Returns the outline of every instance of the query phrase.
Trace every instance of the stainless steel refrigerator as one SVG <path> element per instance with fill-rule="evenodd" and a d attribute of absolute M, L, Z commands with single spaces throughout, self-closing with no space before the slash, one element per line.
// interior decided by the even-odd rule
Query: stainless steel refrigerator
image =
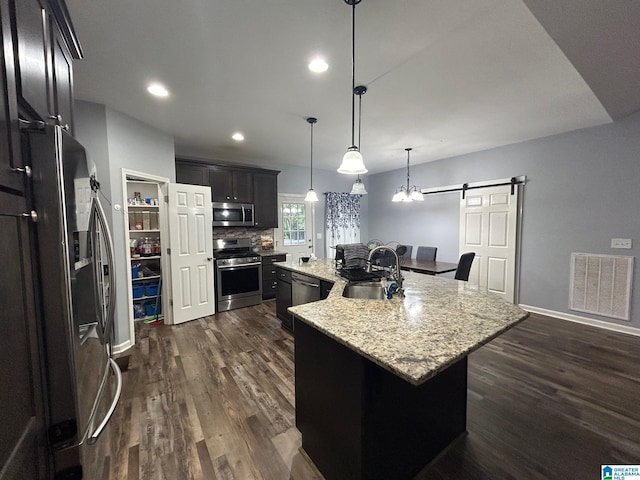
<path fill-rule="evenodd" d="M 73 137 L 60 127 L 39 124 L 24 130 L 23 144 L 31 158 L 33 203 L 38 214 L 36 229 L 38 249 L 38 272 L 41 288 L 40 316 L 42 320 L 46 401 L 48 422 L 47 432 L 52 465 L 58 479 L 102 479 L 105 460 L 105 428 L 117 405 L 122 387 L 122 374 L 112 356 L 113 327 L 115 310 L 116 275 L 112 241 L 104 212 L 99 199 L 99 183 L 89 174 L 85 149 Z"/>

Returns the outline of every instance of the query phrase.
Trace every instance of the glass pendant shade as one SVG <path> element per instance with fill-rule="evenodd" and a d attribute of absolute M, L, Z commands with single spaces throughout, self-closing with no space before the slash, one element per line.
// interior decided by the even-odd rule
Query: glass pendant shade
<path fill-rule="evenodd" d="M 310 202 L 318 202 L 318 198 L 316 193 L 313 188 L 313 125 L 317 122 L 317 118 L 313 117 L 309 117 L 305 120 L 310 124 L 310 140 L 311 138 L 310 145 L 310 188 L 307 193 L 305 197 L 305 201 Z"/>
<path fill-rule="evenodd" d="M 410 182 L 409 159 L 411 148 L 406 148 L 405 151 L 407 151 L 407 179 L 406 188 L 404 185 L 398 188 L 394 194 L 392 198 L 392 202 L 403 202 L 424 201 L 424 196 L 422 192 L 421 193 L 421 188 L 415 185 L 409 188 Z"/>
<path fill-rule="evenodd" d="M 418 187 L 414 186 L 410 194 L 410 199 L 413 201 L 424 201 L 424 196 L 420 190 L 419 191 Z"/>
<path fill-rule="evenodd" d="M 305 197 L 304 201 L 309 202 L 316 202 L 319 200 L 315 191 L 311 188 L 307 193 Z"/>
<path fill-rule="evenodd" d="M 404 187 L 400 187 L 402 188 L 396 191 L 392 198 L 392 202 L 400 202 L 404 201 L 406 197 L 404 189 Z"/>
<path fill-rule="evenodd" d="M 356 61 L 355 48 L 356 43 L 355 38 L 355 28 L 356 22 L 355 9 L 356 5 L 361 0 L 345 0 L 345 3 L 352 6 L 352 50 L 351 89 L 351 141 L 352 145 L 348 148 L 344 156 L 341 164 L 337 171 L 342 174 L 363 174 L 368 172 L 364 164 L 363 158 L 358 148 L 355 144 L 355 70 Z"/>
<path fill-rule="evenodd" d="M 350 194 L 355 195 L 365 195 L 369 192 L 367 192 L 364 184 L 360 178 L 357 178 L 353 185 L 352 189 L 350 193 Z"/>
<path fill-rule="evenodd" d="M 341 164 L 337 171 L 343 174 L 363 174 L 368 172 L 364 164 L 362 155 L 359 152 L 357 147 L 351 146 L 347 151 L 344 156 Z"/>

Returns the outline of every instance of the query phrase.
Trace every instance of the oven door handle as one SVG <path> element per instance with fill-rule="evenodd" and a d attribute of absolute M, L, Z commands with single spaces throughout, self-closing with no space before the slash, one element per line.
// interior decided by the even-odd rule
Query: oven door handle
<path fill-rule="evenodd" d="M 261 265 L 261 262 L 258 262 L 254 263 L 250 263 L 238 265 L 230 266 L 217 266 L 218 270 L 230 270 L 241 269 L 247 267 L 253 267 Z"/>

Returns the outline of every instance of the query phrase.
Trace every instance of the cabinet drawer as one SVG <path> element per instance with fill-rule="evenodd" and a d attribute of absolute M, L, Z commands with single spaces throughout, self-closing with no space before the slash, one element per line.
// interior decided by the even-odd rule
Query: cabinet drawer
<path fill-rule="evenodd" d="M 273 266 L 268 265 L 264 266 L 263 264 L 262 274 L 263 272 L 263 280 L 276 279 L 277 277 L 277 269 Z"/>
<path fill-rule="evenodd" d="M 278 282 L 292 283 L 291 282 L 291 272 L 292 271 L 281 268 L 277 268 L 277 274 L 276 272 Z"/>
<path fill-rule="evenodd" d="M 273 263 L 286 261 L 286 254 L 276 254 L 278 255 L 274 255 L 262 256 L 262 262 L 263 266 L 273 264 Z"/>
<path fill-rule="evenodd" d="M 278 283 L 275 278 L 268 283 L 263 282 L 262 297 L 263 300 L 274 298 L 276 297 L 278 287 Z"/>

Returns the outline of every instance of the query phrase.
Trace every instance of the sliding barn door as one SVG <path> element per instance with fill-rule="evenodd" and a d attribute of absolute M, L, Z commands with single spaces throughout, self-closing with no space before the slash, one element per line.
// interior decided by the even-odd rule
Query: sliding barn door
<path fill-rule="evenodd" d="M 460 203 L 460 228 L 459 253 L 475 252 L 476 254 L 468 281 L 484 287 L 511 302 L 516 302 L 516 288 L 518 213 L 518 199 L 519 187 L 515 186 L 512 194 L 510 185 L 482 188 L 467 191 Z"/>
<path fill-rule="evenodd" d="M 213 259 L 211 189 L 203 186 L 176 184 L 169 184 L 169 227 L 170 231 L 172 299 L 173 323 L 179 323 L 214 314 L 215 310 Z"/>

